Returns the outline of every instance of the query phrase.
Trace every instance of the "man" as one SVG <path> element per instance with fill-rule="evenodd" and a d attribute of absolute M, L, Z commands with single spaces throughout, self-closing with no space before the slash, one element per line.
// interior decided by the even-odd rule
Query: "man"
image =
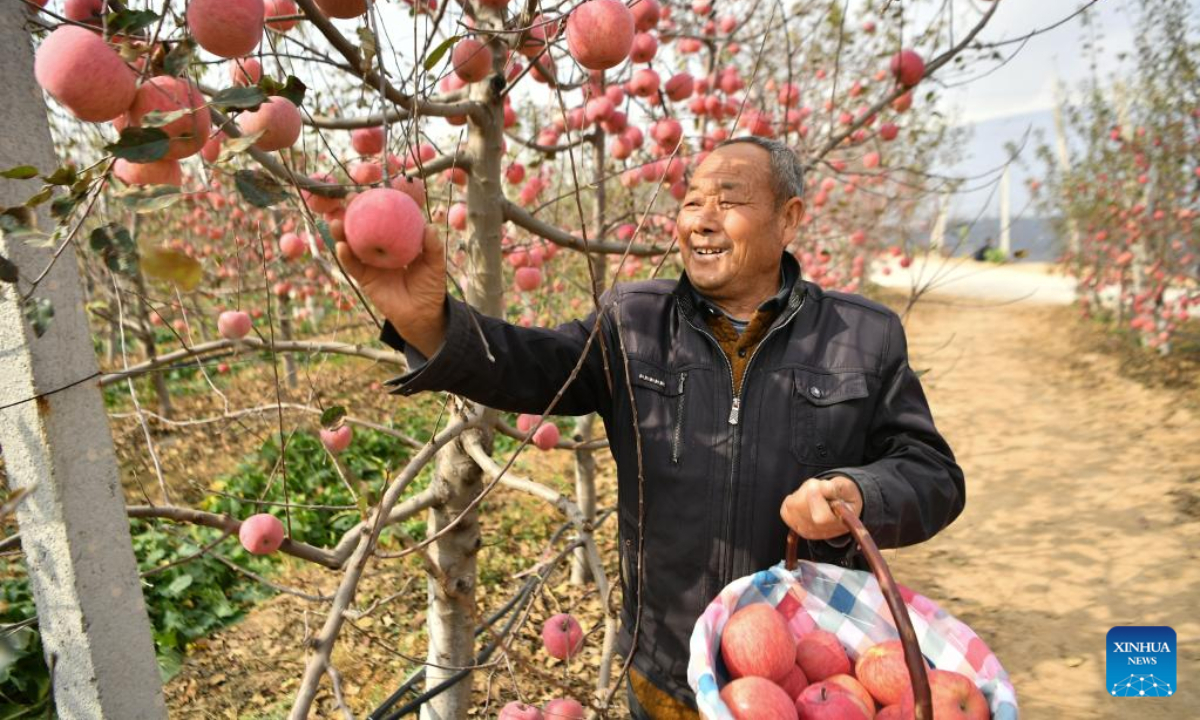
<path fill-rule="evenodd" d="M 993 238 L 989 237 L 985 239 L 985 243 L 977 249 L 973 255 L 973 259 L 978 262 L 984 262 L 988 260 L 989 251 L 993 250 L 992 239 Z"/>
<path fill-rule="evenodd" d="M 445 293 L 444 251 L 433 230 L 427 232 L 423 255 L 404 271 L 383 271 L 362 266 L 341 243 L 337 256 L 387 319 L 382 340 L 407 353 L 414 370 L 392 382 L 403 395 L 431 389 L 453 392 L 504 411 L 540 413 L 568 380 L 597 321 L 602 326 L 575 380 L 564 390 L 556 414 L 600 413 L 617 467 L 623 588 L 622 645 L 634 654 L 630 678 L 632 715 L 657 720 L 695 716 L 695 701 L 686 678 L 690 634 L 704 607 L 731 581 L 779 562 L 789 527 L 807 540 L 802 554 L 814 560 L 864 566 L 829 501 L 847 501 L 882 548 L 923 542 L 951 522 L 964 506 L 964 476 L 934 426 L 918 377 L 908 366 L 904 331 L 895 312 L 859 296 L 824 291 L 801 278 L 798 263 L 785 249 L 799 231 L 804 210 L 802 169 L 795 154 L 782 142 L 741 137 L 720 145 L 696 168 L 677 217 L 677 238 L 685 272 L 678 282 L 662 280 L 618 284 L 603 297 L 603 312 L 553 329 L 523 328 L 477 314 Z M 606 372 L 601 343 L 607 351 L 611 376 Z M 480 329 L 494 358 L 489 361 Z"/>

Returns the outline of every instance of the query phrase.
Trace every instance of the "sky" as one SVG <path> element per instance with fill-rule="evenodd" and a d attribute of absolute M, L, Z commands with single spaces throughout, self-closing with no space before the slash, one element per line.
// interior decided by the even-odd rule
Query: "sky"
<path fill-rule="evenodd" d="M 1032 131 L 1042 131 L 1047 142 L 1054 142 L 1053 108 L 1056 103 L 1056 85 L 1064 86 L 1068 98 L 1092 73 L 1091 62 L 1096 62 L 1095 73 L 1103 80 L 1129 65 L 1119 59 L 1119 54 L 1132 52 L 1134 26 L 1140 0 L 1100 0 L 1085 11 L 1092 28 L 1086 28 L 1081 15 L 1032 38 L 1023 46 L 1013 44 L 1000 48 L 1009 59 L 1001 65 L 991 60 L 970 68 L 956 77 L 943 73 L 934 82 L 941 82 L 939 108 L 957 124 L 973 130 L 958 162 L 936 169 L 949 175 L 975 178 L 990 172 L 985 178 L 967 184 L 970 189 L 950 199 L 951 218 L 999 217 L 1000 213 L 999 172 L 992 173 L 1008 161 L 1007 142 L 1020 145 L 1028 133 L 1022 157 L 1028 164 L 1014 163 L 1010 171 L 1011 211 L 1016 218 L 1032 218 L 1038 212 L 1030 202 L 1027 179 L 1041 175 L 1041 164 L 1032 158 L 1037 141 Z M 1051 27 L 1087 4 L 1086 0 L 1000 0 L 996 13 L 978 37 L 983 43 L 1020 38 L 1035 30 Z M 1098 37 L 1102 51 L 1091 57 L 1083 48 L 1089 33 Z M 965 8 L 984 6 L 977 0 L 966 0 Z M 964 13 L 964 17 L 977 18 L 978 14 Z"/>
<path fill-rule="evenodd" d="M 1076 86 L 1090 75 L 1090 59 L 1082 50 L 1087 32 L 1081 19 L 1077 17 L 1060 26 L 1032 38 L 1005 64 L 989 74 L 957 87 L 945 87 L 941 107 L 946 111 L 956 111 L 964 123 L 973 123 L 1001 117 L 1050 109 L 1055 103 L 1054 88 L 1057 80 L 1069 86 Z M 1084 0 L 997 0 L 1000 6 L 978 38 L 985 43 L 1021 37 L 1034 30 L 1051 26 L 1087 4 Z M 1101 37 L 1104 51 L 1096 56 L 1098 74 L 1103 78 L 1119 68 L 1118 53 L 1132 51 L 1137 0 L 1100 0 L 1086 11 Z M 1008 55 L 1020 46 L 1013 44 L 1000 49 Z M 991 69 L 996 64 L 988 62 L 982 69 Z"/>

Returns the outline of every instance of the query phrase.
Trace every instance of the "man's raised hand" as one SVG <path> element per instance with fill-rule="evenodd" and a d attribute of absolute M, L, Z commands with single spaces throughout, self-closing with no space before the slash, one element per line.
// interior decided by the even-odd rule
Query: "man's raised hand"
<path fill-rule="evenodd" d="M 406 267 L 397 269 L 384 269 L 365 264 L 356 257 L 346 242 L 336 243 L 337 258 L 346 271 L 358 284 L 373 306 L 389 320 L 404 339 L 428 358 L 441 347 L 445 331 L 445 315 L 444 310 L 446 265 L 444 246 L 433 225 L 426 225 L 421 254 Z"/>

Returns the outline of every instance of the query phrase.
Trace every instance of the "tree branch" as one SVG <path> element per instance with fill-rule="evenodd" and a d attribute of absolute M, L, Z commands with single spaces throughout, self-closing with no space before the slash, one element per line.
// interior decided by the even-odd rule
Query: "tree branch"
<path fill-rule="evenodd" d="M 886 95 L 839 132 L 828 139 L 818 152 L 811 156 L 810 165 L 824 157 L 833 150 L 846 138 L 865 125 L 870 118 L 886 107 L 888 103 L 914 88 L 897 85 L 892 92 Z M 949 62 L 958 54 L 976 37 L 999 7 L 999 3 L 993 3 L 981 19 L 959 43 L 926 64 L 923 79 L 929 77 L 935 71 Z"/>
<path fill-rule="evenodd" d="M 332 353 L 355 356 L 402 368 L 407 368 L 406 360 L 399 353 L 373 349 L 357 344 L 323 341 L 277 340 L 273 343 L 259 338 L 247 337 L 240 340 L 221 339 L 186 347 L 116 372 L 100 375 L 100 385 L 105 386 L 127 378 L 147 373 L 180 360 L 229 349 L 236 353 L 251 350 L 268 350 L 276 352 Z"/>
<path fill-rule="evenodd" d="M 356 46 L 348 40 L 318 8 L 313 0 L 296 0 L 297 4 L 312 24 L 355 70 L 355 74 L 369 87 L 381 89 L 384 96 L 388 101 L 411 113 L 415 111 L 422 115 L 444 117 L 467 115 L 479 122 L 483 122 L 484 108 L 476 102 L 447 104 L 423 101 L 401 92 L 375 71 L 365 64 Z"/>
<path fill-rule="evenodd" d="M 629 254 L 637 256 L 656 256 L 676 251 L 655 246 L 635 245 L 626 246 L 619 243 L 592 240 L 585 244 L 582 239 L 539 219 L 523 208 L 505 199 L 502 205 L 505 220 L 558 245 L 581 252 L 589 251 L 600 254 L 624 254 L 628 248 Z"/>
<path fill-rule="evenodd" d="M 554 449 L 581 450 L 596 450 L 608 447 L 609 445 L 608 440 L 595 440 L 584 442 L 577 442 L 561 439 L 556 444 Z M 497 419 L 494 424 L 494 428 L 502 434 L 520 441 L 524 441 L 527 436 L 518 430 L 504 422 L 503 420 Z"/>
<path fill-rule="evenodd" d="M 126 515 L 131 518 L 157 518 L 189 523 L 226 531 L 232 534 L 239 532 L 242 522 L 230 516 L 181 507 L 171 506 L 126 506 Z M 285 538 L 279 550 L 283 553 L 333 569 L 337 569 L 341 566 L 332 552 L 301 542 Z"/>

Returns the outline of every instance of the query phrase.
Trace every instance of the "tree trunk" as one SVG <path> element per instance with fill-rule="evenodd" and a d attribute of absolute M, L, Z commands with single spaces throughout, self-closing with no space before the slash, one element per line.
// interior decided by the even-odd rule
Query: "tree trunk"
<path fill-rule="evenodd" d="M 596 513 L 596 488 L 595 484 L 596 462 L 594 450 L 575 450 L 575 459 L 576 502 L 585 518 L 591 523 L 595 523 Z M 572 561 L 571 570 L 571 583 L 578 585 L 583 585 L 593 581 L 593 576 L 587 561 L 585 548 L 577 548 Z M 592 438 L 596 416 L 594 413 L 577 419 L 574 436 L 575 442 L 589 442 Z"/>
<path fill-rule="evenodd" d="M 596 516 L 596 489 L 595 482 L 596 462 L 593 450 L 575 450 L 576 502 L 589 524 L 594 523 Z M 592 239 L 603 239 L 606 227 L 606 193 L 604 173 L 605 152 L 604 135 L 598 133 L 591 139 L 595 188 L 592 227 Z M 579 586 L 593 581 L 591 570 L 587 563 L 584 548 L 578 548 L 574 555 L 571 567 L 571 582 Z M 588 258 L 591 267 L 592 291 L 598 298 L 604 290 L 607 264 L 601 254 Z M 577 442 L 587 442 L 592 439 L 596 415 L 592 414 L 576 420 L 574 437 Z"/>
<path fill-rule="evenodd" d="M 471 233 L 469 244 L 465 292 L 467 301 L 480 312 L 500 318 L 503 312 L 503 277 L 501 243 L 503 190 L 501 185 L 502 105 L 488 80 L 470 85 L 470 98 L 486 106 L 486 118 L 470 119 L 467 152 L 473 161 L 467 188 L 467 207 Z M 477 510 L 472 510 L 463 516 L 456 527 L 430 547 L 432 569 L 428 582 L 429 645 L 427 654 L 426 689 L 436 686 L 458 668 L 473 665 L 475 652 L 477 555 L 481 542 Z M 450 490 L 449 502 L 430 511 L 429 533 L 435 533 L 459 515 L 482 488 L 482 471 L 456 440 L 439 453 L 436 478 Z M 465 720 L 472 707 L 472 675 L 428 702 L 421 710 L 421 720 Z M 503 21 L 498 10 L 475 2 L 476 26 L 486 29 L 501 29 Z M 494 71 L 502 73 L 504 52 L 494 44 Z M 484 448 L 491 449 L 491 432 L 484 432 Z M 447 238 L 447 255 L 452 252 Z"/>
<path fill-rule="evenodd" d="M 433 569 L 427 580 L 429 645 L 427 653 L 426 688 L 431 689 L 456 673 L 456 669 L 473 664 L 475 652 L 474 630 L 478 615 L 476 603 L 477 555 L 481 541 L 477 511 L 471 510 L 453 528 L 429 547 L 429 559 Z M 457 440 L 439 452 L 436 468 L 438 482 L 444 483 L 451 492 L 447 504 L 430 509 L 428 532 L 433 535 L 452 523 L 481 490 L 482 473 Z M 423 705 L 421 712 L 421 720 L 465 720 L 471 707 L 472 682 L 470 676 Z"/>

